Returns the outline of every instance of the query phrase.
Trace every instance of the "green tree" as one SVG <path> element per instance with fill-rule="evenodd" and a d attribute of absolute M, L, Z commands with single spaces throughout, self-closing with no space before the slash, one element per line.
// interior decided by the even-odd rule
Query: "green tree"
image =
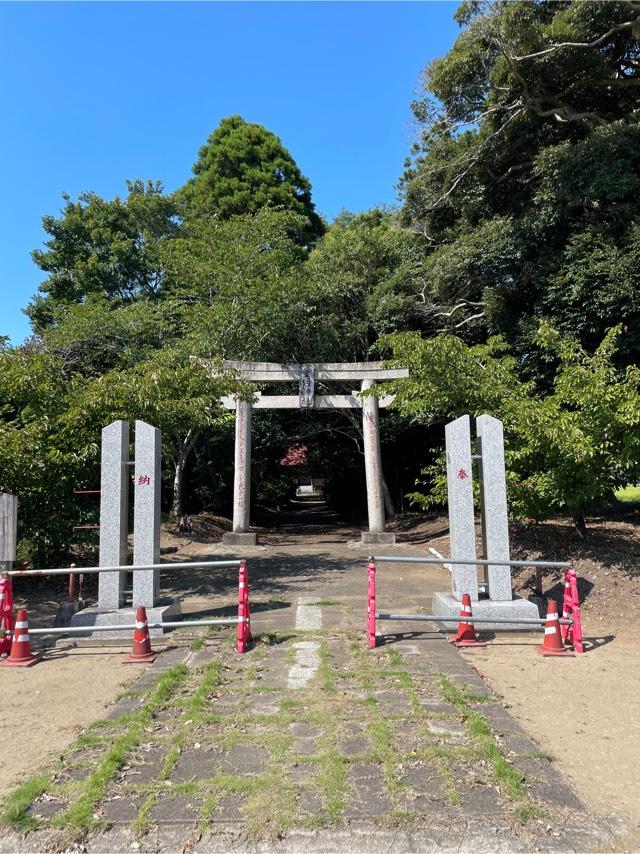
<path fill-rule="evenodd" d="M 233 419 L 222 407 L 219 397 L 233 391 L 241 391 L 245 388 L 219 366 L 216 370 L 211 370 L 189 356 L 167 348 L 129 369 L 111 371 L 88 382 L 76 382 L 66 397 L 67 406 L 60 420 L 63 430 L 85 434 L 116 419 L 132 420 L 142 419 L 161 429 L 163 457 L 173 470 L 171 512 L 176 516 L 181 516 L 183 511 L 184 477 L 188 460 L 195 445 L 204 430 L 212 428 L 228 428 Z"/>
<path fill-rule="evenodd" d="M 176 345 L 188 331 L 188 324 L 185 317 L 186 307 L 182 302 L 169 297 L 157 300 L 141 300 L 116 307 L 103 295 L 91 295 L 85 302 L 70 306 L 60 313 L 58 324 L 42 333 L 42 344 L 46 350 L 60 359 L 66 372 L 82 374 L 86 376 L 98 376 L 111 370 L 129 368 L 149 358 L 158 350 Z"/>
<path fill-rule="evenodd" d="M 128 182 L 128 196 L 123 200 L 106 201 L 94 193 L 82 193 L 75 203 L 66 195 L 61 217 L 45 216 L 42 224 L 49 237 L 44 250 L 34 250 L 31 255 L 39 268 L 48 274 L 26 310 L 35 331 L 39 332 L 58 324 L 69 307 L 83 302 L 92 295 L 101 296 L 114 306 L 126 304 L 140 299 L 157 297 L 163 288 L 165 277 L 160 261 L 161 245 L 175 236 L 178 229 L 175 204 L 170 197 L 165 196 L 160 182 Z"/>
<path fill-rule="evenodd" d="M 46 565 L 47 560 L 61 556 L 67 549 L 72 538 L 72 527 L 83 520 L 83 509 L 73 497 L 73 488 L 90 481 L 90 473 L 97 462 L 98 452 L 97 436 L 93 433 L 71 433 L 60 430 L 59 420 L 65 409 L 69 379 L 58 360 L 49 354 L 22 349 L 0 353 L 0 491 L 13 492 L 19 496 L 18 545 L 18 559 Z"/>
<path fill-rule="evenodd" d="M 456 336 L 442 335 L 426 341 L 411 333 L 391 336 L 386 340 L 398 364 L 410 367 L 410 378 L 397 384 L 395 405 L 402 414 L 427 424 L 466 413 L 474 415 L 488 413 L 503 420 L 511 511 L 540 519 L 562 512 L 571 514 L 580 535 L 585 536 L 585 513 L 613 497 L 613 491 L 640 478 L 640 370 L 634 365 L 621 372 L 614 364 L 620 329 L 611 329 L 591 356 L 574 340 L 562 337 L 551 327 L 543 323 L 537 339 L 543 356 L 556 364 L 551 392 L 539 391 L 533 381 L 521 380 L 517 358 L 510 354 L 504 340 L 494 336 L 486 343 L 471 346 Z"/>
<path fill-rule="evenodd" d="M 357 361 L 369 359 L 371 350 L 380 335 L 393 331 L 414 328 L 419 324 L 424 283 L 422 262 L 424 250 L 423 241 L 399 226 L 392 215 L 376 210 L 355 216 L 345 214 L 338 218 L 310 255 L 305 271 L 312 284 L 316 318 L 323 328 L 324 357 L 327 361 L 346 360 Z"/>
<path fill-rule="evenodd" d="M 312 202 L 310 182 L 301 172 L 291 155 L 277 136 L 260 125 L 246 122 L 238 114 L 224 119 L 200 149 L 198 159 L 193 167 L 194 177 L 176 194 L 185 208 L 187 218 L 213 216 L 222 219 L 253 214 L 266 207 L 289 211 L 301 215 L 305 221 L 300 230 L 300 238 L 311 242 L 322 234 L 323 226 Z"/>
<path fill-rule="evenodd" d="M 640 305 L 637 274 L 637 231 L 640 220 L 640 120 L 638 110 L 640 16 L 634 2 L 502 2 L 492 3 L 464 2 L 455 16 L 463 29 L 450 52 L 424 70 L 423 91 L 412 107 L 422 130 L 402 180 L 404 224 L 424 237 L 429 246 L 425 267 L 429 285 L 431 330 L 458 331 L 473 342 L 500 331 L 526 353 L 540 318 L 547 317 L 561 329 L 579 334 L 583 344 L 593 350 L 610 326 L 622 323 L 628 332 L 621 344 L 621 356 L 631 362 L 640 347 Z"/>
<path fill-rule="evenodd" d="M 318 329 L 313 324 L 312 289 L 302 273 L 306 252 L 295 239 L 305 220 L 298 214 L 266 207 L 251 215 L 224 220 L 205 218 L 186 221 L 182 236 L 166 246 L 164 264 L 177 284 L 167 296 L 186 307 L 184 315 L 188 330 L 183 346 L 198 355 L 240 359 L 299 361 L 310 350 Z"/>
<path fill-rule="evenodd" d="M 223 371 L 210 369 L 182 354 L 165 348 L 132 367 L 112 370 L 96 378 L 70 373 L 62 360 L 47 351 L 20 350 L 0 352 L 0 491 L 19 495 L 19 559 L 43 564 L 67 554 L 73 538 L 73 527 L 86 519 L 91 510 L 74 496 L 73 489 L 84 484 L 94 485 L 99 479 L 100 428 L 115 419 L 143 419 L 161 428 L 163 439 L 163 458 L 171 471 L 171 509 L 175 515 L 181 515 L 187 462 L 196 443 L 205 433 L 214 438 L 231 430 L 232 416 L 221 408 L 220 395 L 248 390 Z"/>

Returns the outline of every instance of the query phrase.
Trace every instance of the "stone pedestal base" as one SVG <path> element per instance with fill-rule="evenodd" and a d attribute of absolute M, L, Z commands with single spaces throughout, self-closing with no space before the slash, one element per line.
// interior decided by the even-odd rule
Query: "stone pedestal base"
<path fill-rule="evenodd" d="M 537 605 L 529 600 L 516 597 L 510 601 L 497 601 L 486 599 L 481 599 L 472 603 L 473 617 L 492 618 L 490 617 L 536 619 L 540 617 Z M 450 615 L 456 618 L 454 622 L 443 623 L 446 629 L 454 631 L 457 627 L 461 604 L 451 594 L 438 592 L 433 595 L 432 613 L 436 615 Z M 502 623 L 482 623 L 475 626 L 477 632 L 488 631 L 540 631 L 539 626 L 528 624 L 521 625 Z"/>
<path fill-rule="evenodd" d="M 395 544 L 395 534 L 391 532 L 379 532 L 361 531 L 361 543 L 369 545 L 382 544 L 391 545 Z"/>
<path fill-rule="evenodd" d="M 117 610 L 104 610 L 95 606 L 79 611 L 71 617 L 70 625 L 74 627 L 87 626 L 87 633 L 73 633 L 73 637 L 89 637 L 97 639 L 101 638 L 107 641 L 111 638 L 133 638 L 133 630 L 102 632 L 91 632 L 91 626 L 112 625 L 131 625 L 135 624 L 136 609 L 129 607 L 121 608 Z M 181 603 L 177 600 L 161 600 L 155 607 L 146 609 L 148 623 L 156 622 L 173 621 L 178 618 L 181 613 Z M 149 629 L 150 636 L 163 635 L 163 629 Z"/>
<path fill-rule="evenodd" d="M 241 545 L 244 546 L 255 546 L 257 543 L 257 534 L 254 532 L 226 532 L 223 536 L 222 544 L 237 546 Z"/>

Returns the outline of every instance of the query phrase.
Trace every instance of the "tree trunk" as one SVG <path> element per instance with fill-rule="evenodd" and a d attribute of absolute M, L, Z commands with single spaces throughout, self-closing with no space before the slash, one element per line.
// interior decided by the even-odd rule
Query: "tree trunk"
<path fill-rule="evenodd" d="M 394 502 L 385 477 L 384 472 L 381 472 L 382 487 L 384 500 L 385 512 L 387 519 L 392 520 L 395 518 L 396 510 Z"/>
<path fill-rule="evenodd" d="M 578 534 L 580 540 L 585 541 L 589 541 L 589 533 L 587 529 L 584 514 L 579 512 L 573 514 L 573 521 Z"/>
<path fill-rule="evenodd" d="M 173 488 L 172 515 L 176 518 L 180 518 L 183 514 L 182 505 L 184 474 L 189 455 L 199 435 L 199 431 L 194 428 L 190 428 L 182 441 L 175 466 L 174 483 Z"/>

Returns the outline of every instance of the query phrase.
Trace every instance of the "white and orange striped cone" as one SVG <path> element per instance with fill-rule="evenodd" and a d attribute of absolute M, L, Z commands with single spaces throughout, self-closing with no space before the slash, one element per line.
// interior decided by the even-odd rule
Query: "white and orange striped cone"
<path fill-rule="evenodd" d="M 460 615 L 460 619 L 456 635 L 449 638 L 449 642 L 457 647 L 473 647 L 486 646 L 486 642 L 479 640 L 472 623 L 467 622 L 465 618 L 472 617 L 471 599 L 469 594 L 465 593 L 462 597 L 462 601 Z"/>
<path fill-rule="evenodd" d="M 26 609 L 20 609 L 17 614 L 14 630 L 13 640 L 9 657 L 0 663 L 0 667 L 5 666 L 31 666 L 39 660 L 39 655 L 33 654 L 31 648 L 28 626 L 28 619 Z"/>
<path fill-rule="evenodd" d="M 543 644 L 537 646 L 536 650 L 545 656 L 574 656 L 573 652 L 566 649 L 563 643 L 561 635 L 557 605 L 554 599 L 549 599 L 547 606 L 547 616 L 544 630 L 545 634 Z"/>
<path fill-rule="evenodd" d="M 151 647 L 149 633 L 147 622 L 146 610 L 144 606 L 138 606 L 136 613 L 132 652 L 123 660 L 123 663 L 138 663 L 151 662 L 157 658 Z"/>

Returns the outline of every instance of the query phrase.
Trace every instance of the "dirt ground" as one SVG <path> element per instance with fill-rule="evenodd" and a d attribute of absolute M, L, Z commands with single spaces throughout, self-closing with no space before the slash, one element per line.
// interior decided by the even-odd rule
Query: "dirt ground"
<path fill-rule="evenodd" d="M 488 647 L 464 654 L 530 736 L 539 743 L 584 802 L 596 812 L 617 814 L 636 835 L 640 826 L 640 800 L 638 796 L 640 772 L 640 683 L 637 678 L 638 642 L 623 631 L 616 637 L 598 639 L 587 620 L 586 632 L 595 645 L 585 654 L 570 658 L 545 658 L 536 654 L 533 648 L 541 640 L 518 634 L 499 637 Z"/>
<path fill-rule="evenodd" d="M 527 732 L 541 744 L 590 809 L 620 815 L 639 844 L 627 843 L 627 850 L 640 850 L 640 800 L 637 796 L 640 773 L 640 684 L 636 678 L 639 646 L 636 634 L 640 603 L 640 520 L 638 511 L 590 520 L 591 539 L 587 546 L 579 541 L 568 519 L 539 524 L 513 523 L 511 533 L 513 557 L 571 560 L 579 574 L 583 608 L 583 626 L 588 648 L 585 655 L 564 659 L 544 659 L 533 651 L 538 637 L 510 633 L 492 641 L 486 649 L 465 653 Z M 135 672 L 105 665 L 115 650 L 84 649 L 25 671 L 4 669 L 1 675 L 0 714 L 13 721 L 13 737 L 5 747 L 5 760 L 0 767 L 0 790 L 7 787 L 17 767 L 22 773 L 39 767 L 46 756 L 70 742 L 82 726 L 100 716 Z M 295 592 L 300 594 L 316 573 L 326 573 L 325 596 L 331 591 L 359 616 L 360 583 L 358 579 L 352 592 L 340 556 L 361 561 L 365 554 L 353 546 L 359 530 L 337 525 L 334 517 L 309 510 L 309 518 L 274 519 L 260 531 L 262 544 L 248 557 L 263 560 L 278 551 L 300 556 L 313 544 L 316 554 L 311 570 L 295 579 Z M 406 515 L 395 523 L 399 543 L 423 551 L 430 545 L 448 555 L 446 517 Z M 165 532 L 162 545 L 178 548 L 167 560 L 226 553 L 213 529 L 224 527 L 213 523 L 177 537 Z M 36 586 L 17 585 L 16 600 L 28 600 L 38 624 L 49 622 L 62 595 L 40 580 Z M 279 604 L 285 612 L 292 587 L 288 573 L 295 572 L 283 558 L 270 583 L 263 586 L 263 597 Z M 206 577 L 183 593 L 201 608 L 210 594 Z M 513 578 L 519 595 L 531 595 L 534 583 L 533 574 L 525 569 Z M 545 593 L 561 601 L 561 573 L 549 573 L 544 580 Z M 79 685 L 79 690 L 60 703 L 61 685 Z M 45 719 L 32 712 L 36 702 L 50 709 Z M 92 578 L 85 594 L 90 602 L 97 586 Z M 219 578 L 213 588 L 222 589 L 229 579 Z"/>
<path fill-rule="evenodd" d="M 144 666 L 136 664 L 121 666 L 123 650 L 113 647 L 55 649 L 47 650 L 47 661 L 28 668 L 3 667 L 0 673 L 0 717 L 3 721 L 2 760 L 0 764 L 0 796 L 14 787 L 17 781 L 41 769 L 44 764 L 67 746 L 86 725 L 104 716 L 105 710 L 116 698 L 125 685 L 137 677 Z"/>

